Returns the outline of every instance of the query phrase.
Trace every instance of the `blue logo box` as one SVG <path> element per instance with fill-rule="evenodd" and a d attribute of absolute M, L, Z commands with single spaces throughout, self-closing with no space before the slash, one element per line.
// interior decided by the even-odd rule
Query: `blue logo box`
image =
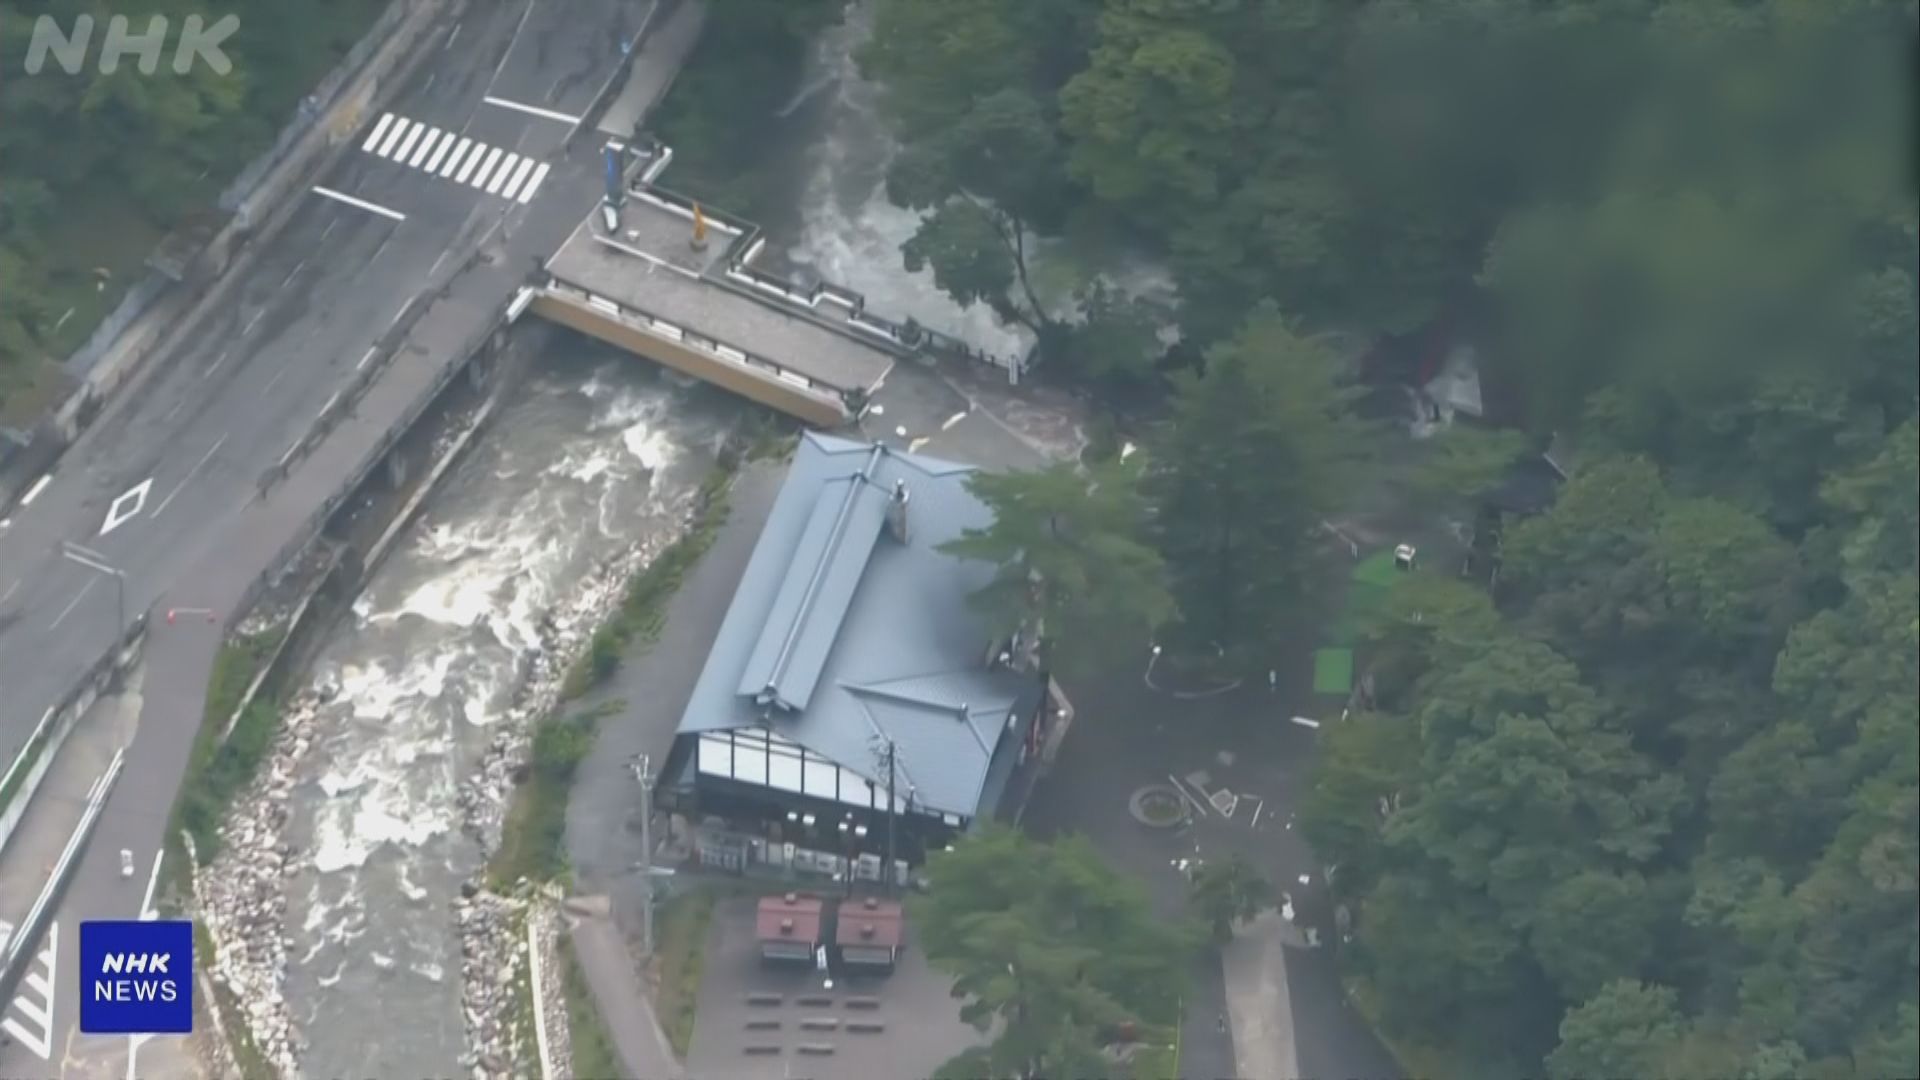
<path fill-rule="evenodd" d="M 89 1034 L 187 1034 L 193 1030 L 193 934 L 191 921 L 87 921 L 80 925 L 80 1031 Z"/>

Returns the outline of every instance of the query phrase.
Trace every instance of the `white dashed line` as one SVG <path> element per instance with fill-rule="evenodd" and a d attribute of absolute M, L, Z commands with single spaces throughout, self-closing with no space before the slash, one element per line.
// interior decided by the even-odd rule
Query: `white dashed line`
<path fill-rule="evenodd" d="M 181 492 L 209 462 L 227 441 L 228 436 L 223 435 L 199 460 L 182 480 L 153 512 L 154 517 L 161 515 Z"/>
<path fill-rule="evenodd" d="M 576 116 L 489 96 L 483 98 L 484 103 L 555 121 L 571 124 L 578 124 L 581 118 Z"/>
<path fill-rule="evenodd" d="M 51 481 L 51 473 L 41 476 L 29 490 L 20 500 L 20 505 L 24 507 L 29 505 L 44 491 Z"/>
<path fill-rule="evenodd" d="M 407 216 L 399 212 L 316 185 L 312 190 L 315 193 L 351 206 L 386 217 L 395 221 L 405 221 Z"/>

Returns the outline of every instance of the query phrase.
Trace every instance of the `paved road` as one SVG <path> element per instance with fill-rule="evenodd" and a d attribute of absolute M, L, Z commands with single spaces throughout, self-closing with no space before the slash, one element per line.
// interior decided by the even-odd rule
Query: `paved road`
<path fill-rule="evenodd" d="M 298 527 L 362 461 L 388 423 L 509 295 L 540 255 L 558 246 L 599 194 L 597 148 L 589 141 L 567 161 L 561 142 L 618 60 L 619 46 L 647 11 L 632 0 L 530 0 L 473 6 L 463 21 L 438 28 L 433 56 L 385 114 L 370 116 L 348 154 L 307 193 L 288 227 L 262 255 L 234 303 L 136 393 L 118 402 L 69 450 L 35 501 L 15 509 L 0 546 L 0 760 L 9 760 L 39 718 L 118 631 L 114 582 L 58 557 L 59 542 L 71 540 L 99 552 L 126 574 L 126 619 L 150 606 L 229 609 Z M 65 928 L 87 918 L 133 918 L 204 704 L 206 674 L 220 637 L 216 626 L 188 618 L 172 626 L 156 618 L 147 648 L 146 707 L 123 775 L 58 916 Z M 447 293 L 427 307 L 397 359 L 356 411 L 267 498 L 256 498 L 256 478 L 300 437 L 410 300 L 445 281 Z M 41 1062 L 17 1046 L 0 1051 L 0 1075 L 124 1075 L 127 1041 L 78 1036 L 72 996 L 56 1001 L 52 1062 Z M 76 933 L 61 934 L 57 965 L 67 985 L 77 968 Z M 130 882 L 119 874 L 119 850 L 132 850 L 142 871 Z M 466 254 L 485 238 L 487 260 L 461 273 Z"/>

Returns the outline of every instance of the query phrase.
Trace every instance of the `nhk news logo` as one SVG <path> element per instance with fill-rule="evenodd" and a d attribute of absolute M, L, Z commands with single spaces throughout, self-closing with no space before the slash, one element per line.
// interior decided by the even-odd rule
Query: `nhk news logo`
<path fill-rule="evenodd" d="M 80 1031 L 89 1034 L 190 1034 L 193 1017 L 193 934 L 191 921 L 84 921 L 80 928 Z"/>

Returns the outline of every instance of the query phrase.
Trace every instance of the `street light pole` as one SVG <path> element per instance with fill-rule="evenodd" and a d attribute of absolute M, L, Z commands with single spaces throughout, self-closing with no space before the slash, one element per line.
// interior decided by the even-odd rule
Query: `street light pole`
<path fill-rule="evenodd" d="M 641 834 L 643 849 L 640 861 L 641 876 L 643 880 L 642 940 L 644 954 L 651 959 L 654 951 L 654 930 L 653 853 L 651 828 L 653 778 L 650 771 L 650 757 L 641 753 L 633 766 L 641 788 Z"/>
<path fill-rule="evenodd" d="M 886 742 L 886 752 L 888 783 L 887 851 L 884 872 L 889 896 L 895 895 L 897 885 L 896 860 L 895 752 L 896 744 L 890 737 Z"/>
<path fill-rule="evenodd" d="M 60 549 L 61 555 L 70 561 L 111 578 L 115 582 L 118 619 L 115 629 L 116 636 L 123 633 L 127 625 L 124 572 L 107 564 L 105 556 L 70 542 L 63 542 Z"/>

